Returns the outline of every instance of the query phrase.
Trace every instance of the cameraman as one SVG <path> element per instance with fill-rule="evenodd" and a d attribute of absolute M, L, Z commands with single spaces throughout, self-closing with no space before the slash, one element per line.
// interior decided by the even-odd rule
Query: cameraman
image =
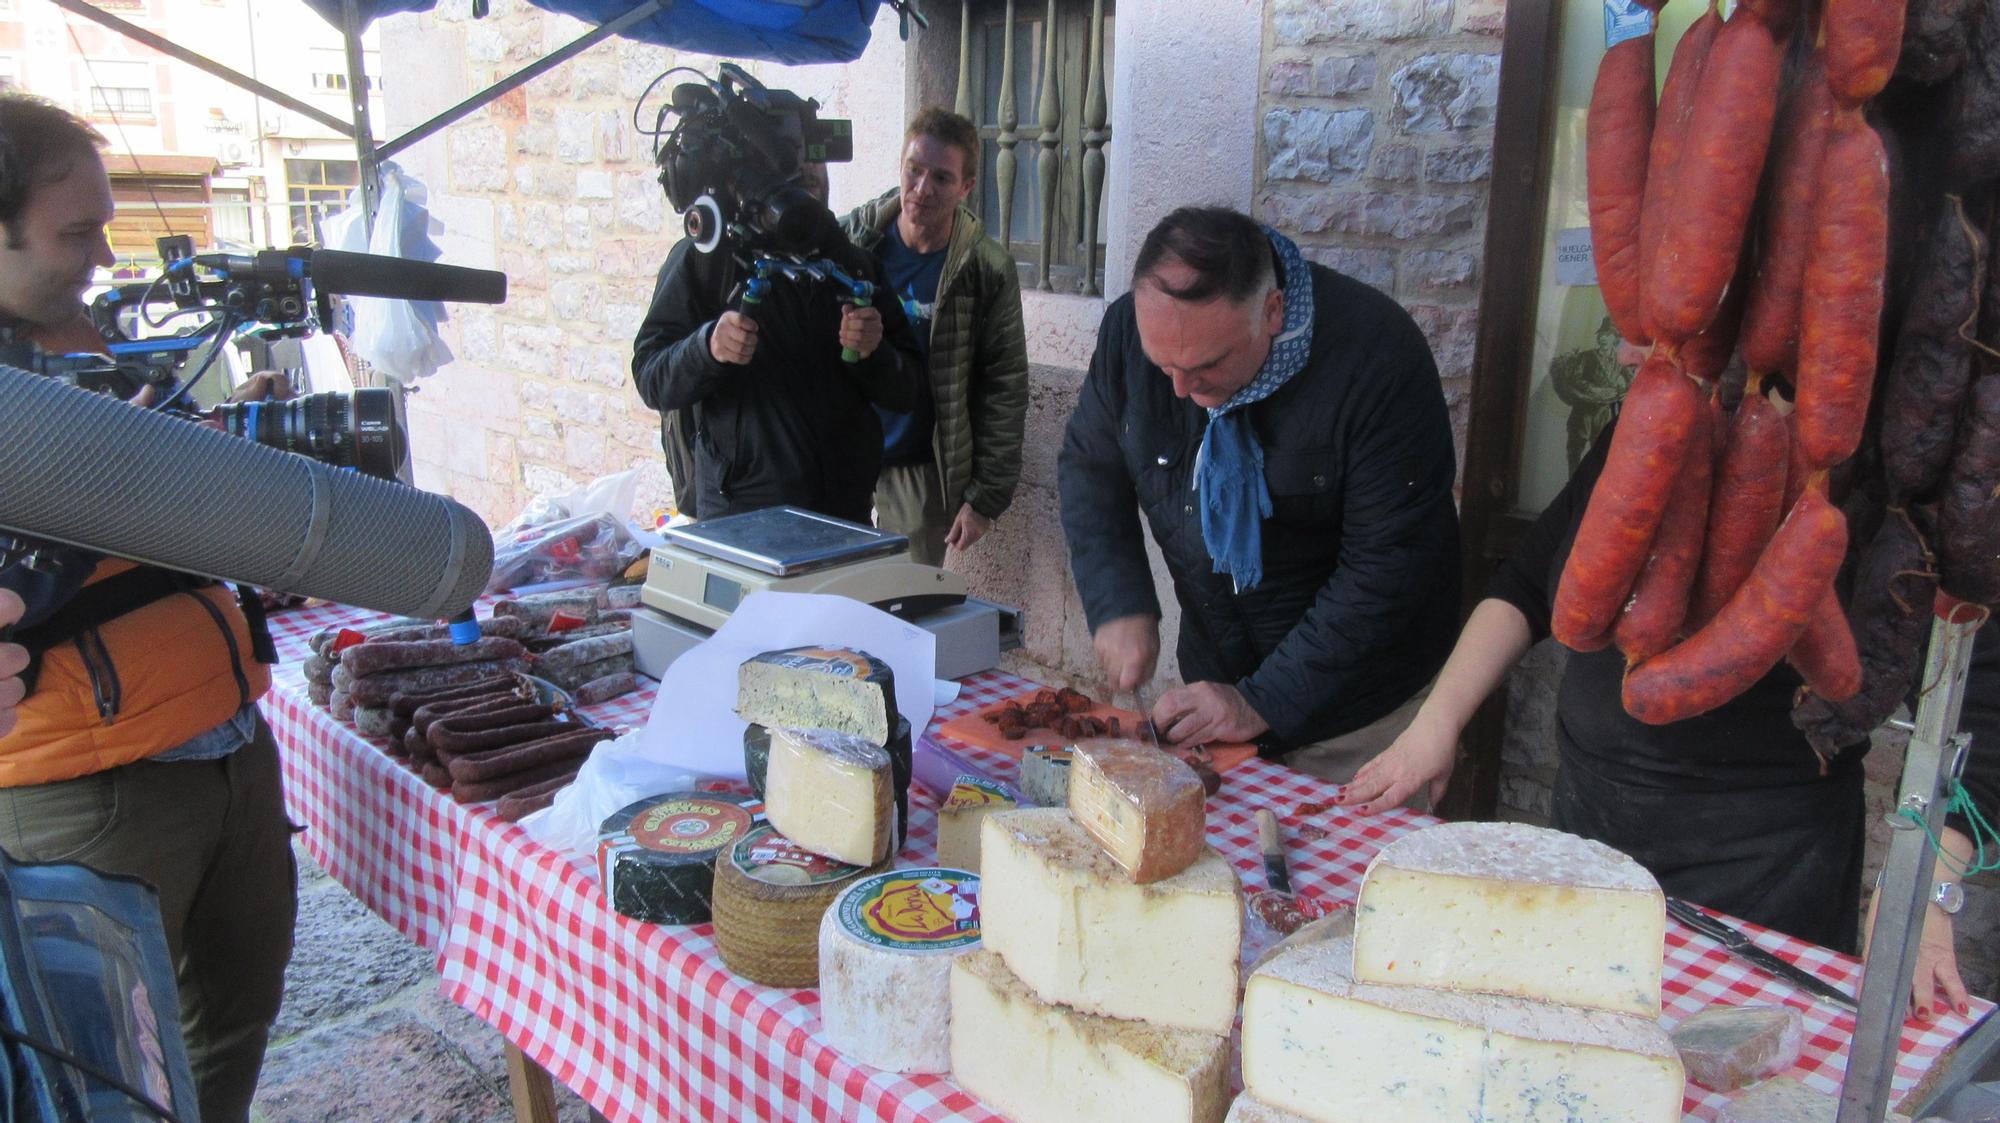
<path fill-rule="evenodd" d="M 0 675 L 12 670 L 11 645 L 27 649 L 24 696 L 0 731 L 0 847 L 19 860 L 72 862 L 145 880 L 157 889 L 167 943 L 176 963 L 185 1036 L 204 1121 L 247 1120 L 269 1031 L 279 1007 L 296 909 L 296 880 L 275 744 L 254 703 L 269 689 L 269 671 L 253 657 L 253 632 L 232 594 L 214 582 L 64 548 L 45 548 L 35 562 L 0 566 L 0 589 L 20 600 L 23 614 L 0 652 Z M 105 141 L 91 126 L 47 100 L 0 92 L 0 354 L 75 349 L 94 268 L 114 261 L 105 237 L 114 202 L 99 151 Z"/>
<path fill-rule="evenodd" d="M 774 279 L 763 301 L 749 312 L 726 301 L 747 277 L 728 243 L 705 254 L 686 238 L 674 246 L 660 272 L 653 302 L 635 340 L 633 378 L 643 402 L 663 415 L 662 437 L 682 512 L 703 519 L 788 504 L 864 524 L 870 523 L 883 439 L 875 407 L 904 412 L 915 406 L 922 363 L 901 304 L 888 291 L 879 265 L 848 242 L 828 211 L 814 252 L 875 287 L 884 299 L 858 307 L 828 283 Z M 824 204 L 824 171 L 807 164 L 796 178 Z M 674 463 L 679 443 L 691 446 L 691 474 Z M 851 364 L 841 358 L 842 347 L 852 347 L 861 357 Z"/>

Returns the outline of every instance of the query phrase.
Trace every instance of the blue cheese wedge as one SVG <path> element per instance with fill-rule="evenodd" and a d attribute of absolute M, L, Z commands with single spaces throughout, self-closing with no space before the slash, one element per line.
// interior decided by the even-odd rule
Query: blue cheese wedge
<path fill-rule="evenodd" d="M 769 727 L 830 729 L 855 735 L 879 745 L 886 745 L 895 737 L 897 718 L 893 674 L 887 664 L 864 652 L 838 647 L 803 647 L 760 653 L 739 666 L 737 712 L 744 720 Z"/>

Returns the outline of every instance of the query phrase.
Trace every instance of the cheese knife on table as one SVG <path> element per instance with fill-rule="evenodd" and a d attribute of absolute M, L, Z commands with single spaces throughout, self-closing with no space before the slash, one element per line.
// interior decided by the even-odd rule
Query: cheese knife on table
<path fill-rule="evenodd" d="M 1684 900 L 1668 898 L 1666 908 L 1669 915 L 1687 927 L 1720 944 L 1734 956 L 1768 974 L 1783 980 L 1815 996 L 1851 1012 L 1858 1010 L 1856 999 L 1850 994 L 1755 944 L 1743 933 Z"/>

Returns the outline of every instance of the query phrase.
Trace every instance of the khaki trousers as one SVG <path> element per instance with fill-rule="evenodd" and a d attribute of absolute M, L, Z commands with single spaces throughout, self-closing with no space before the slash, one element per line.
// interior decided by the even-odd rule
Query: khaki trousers
<path fill-rule="evenodd" d="M 957 506 L 945 509 L 937 467 L 933 462 L 919 465 L 884 465 L 876 487 L 875 500 L 877 525 L 882 529 L 907 536 L 910 540 L 911 560 L 923 564 L 942 568 L 946 551 L 944 540 L 956 516 Z"/>
<path fill-rule="evenodd" d="M 1285 765 L 1337 784 L 1348 784 L 1363 765 L 1382 753 L 1409 727 L 1432 687 L 1428 683 L 1400 707 L 1362 728 L 1296 749 L 1281 759 Z M 1429 812 L 1428 790 L 1421 788 L 1402 805 L 1412 810 Z"/>

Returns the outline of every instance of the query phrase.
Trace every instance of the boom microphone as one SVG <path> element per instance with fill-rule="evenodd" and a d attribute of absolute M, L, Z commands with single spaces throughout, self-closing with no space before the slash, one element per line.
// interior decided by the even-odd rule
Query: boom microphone
<path fill-rule="evenodd" d="M 160 567 L 424 620 L 459 616 L 468 611 L 490 577 L 493 557 L 490 531 L 475 513 L 448 498 L 319 463 L 0 364 L 0 532 L 73 546 Z"/>
<path fill-rule="evenodd" d="M 507 279 L 506 273 L 388 256 L 319 249 L 311 251 L 307 269 L 316 290 L 332 293 L 403 300 L 496 304 L 506 301 Z"/>

